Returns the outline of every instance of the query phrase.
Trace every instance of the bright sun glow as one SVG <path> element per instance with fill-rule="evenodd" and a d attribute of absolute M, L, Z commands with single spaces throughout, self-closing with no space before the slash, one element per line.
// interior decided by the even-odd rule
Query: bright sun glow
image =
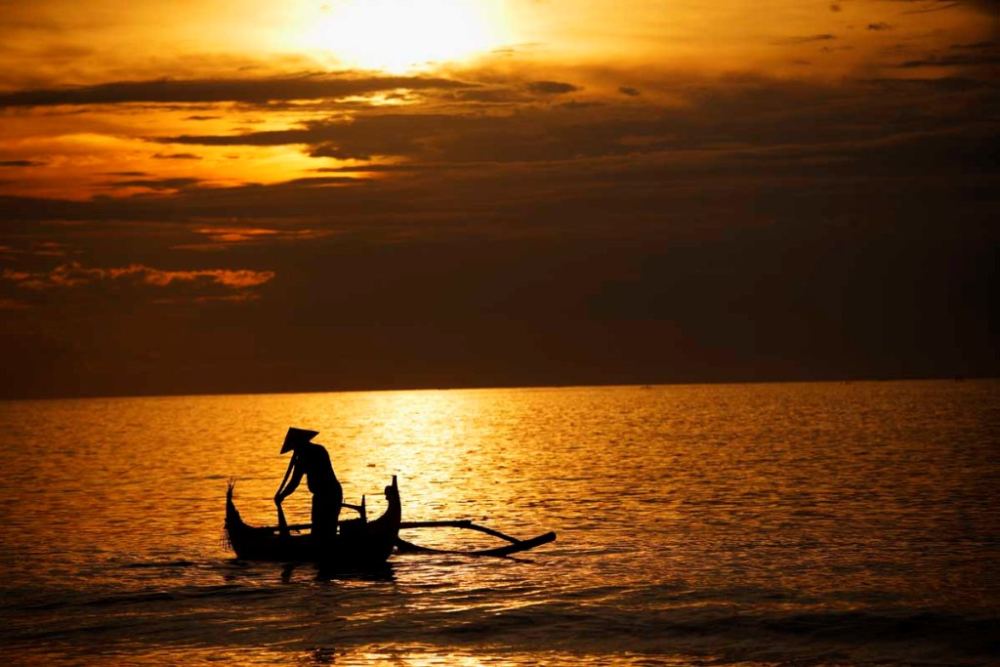
<path fill-rule="evenodd" d="M 345 64 L 360 68 L 399 72 L 420 68 L 429 64 L 460 60 L 496 48 L 503 38 L 504 26 L 501 2 L 494 0 L 341 0 L 327 5 L 322 18 L 314 27 L 307 39 L 311 48 L 328 52 Z"/>

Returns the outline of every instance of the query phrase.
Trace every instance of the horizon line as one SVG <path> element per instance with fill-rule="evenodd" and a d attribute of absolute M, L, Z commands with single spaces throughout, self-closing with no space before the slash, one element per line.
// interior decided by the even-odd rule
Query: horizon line
<path fill-rule="evenodd" d="M 629 388 L 682 387 L 703 385 L 712 386 L 768 384 L 837 384 L 940 381 L 945 382 L 1000 380 L 1000 375 L 884 376 L 799 379 L 754 379 L 653 381 L 619 382 L 514 384 L 431 386 L 348 388 L 305 390 L 271 390 L 236 392 L 207 391 L 203 392 L 119 393 L 40 396 L 22 396 L 0 397 L 0 402 L 57 401 L 143 398 L 224 397 L 311 394 L 336 394 L 433 391 L 483 391 L 513 389 Z"/>

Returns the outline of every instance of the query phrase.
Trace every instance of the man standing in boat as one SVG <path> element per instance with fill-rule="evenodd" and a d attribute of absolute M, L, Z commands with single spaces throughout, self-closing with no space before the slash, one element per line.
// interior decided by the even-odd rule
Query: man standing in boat
<path fill-rule="evenodd" d="M 282 501 L 296 490 L 303 476 L 307 476 L 307 486 L 312 495 L 312 534 L 326 545 L 330 545 L 336 538 L 339 515 L 343 498 L 342 488 L 335 475 L 327 450 L 321 445 L 310 441 L 319 432 L 291 427 L 287 432 L 281 451 L 282 455 L 292 450 L 293 454 L 281 485 L 274 498 L 279 512 L 280 523 L 284 526 L 285 522 L 281 506 Z"/>

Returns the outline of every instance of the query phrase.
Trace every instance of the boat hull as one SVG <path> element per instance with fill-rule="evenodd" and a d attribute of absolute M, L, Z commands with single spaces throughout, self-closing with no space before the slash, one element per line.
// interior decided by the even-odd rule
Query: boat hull
<path fill-rule="evenodd" d="M 281 534 L 277 527 L 257 527 L 244 523 L 232 499 L 232 487 L 228 490 L 225 528 L 229 544 L 239 559 L 285 562 L 313 562 L 326 566 L 358 568 L 377 567 L 385 563 L 393 551 L 398 535 L 401 518 L 401 509 L 395 477 L 392 486 L 387 487 L 388 508 L 382 516 L 374 520 L 355 519 L 341 522 L 336 540 L 321 544 L 312 534 Z"/>

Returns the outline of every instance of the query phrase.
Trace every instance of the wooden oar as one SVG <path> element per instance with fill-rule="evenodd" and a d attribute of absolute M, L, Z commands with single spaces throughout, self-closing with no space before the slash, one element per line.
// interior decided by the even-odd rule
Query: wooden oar
<path fill-rule="evenodd" d="M 289 479 L 294 468 L 297 454 L 293 453 L 285 474 L 277 492 L 275 503 L 277 507 L 278 525 L 278 532 L 281 536 L 286 538 L 290 536 L 290 528 L 287 524 L 279 497 Z"/>
<path fill-rule="evenodd" d="M 281 504 L 278 502 L 277 507 L 278 524 L 277 531 L 281 537 L 286 538 L 290 536 L 291 527 L 287 525 L 287 523 Z"/>

